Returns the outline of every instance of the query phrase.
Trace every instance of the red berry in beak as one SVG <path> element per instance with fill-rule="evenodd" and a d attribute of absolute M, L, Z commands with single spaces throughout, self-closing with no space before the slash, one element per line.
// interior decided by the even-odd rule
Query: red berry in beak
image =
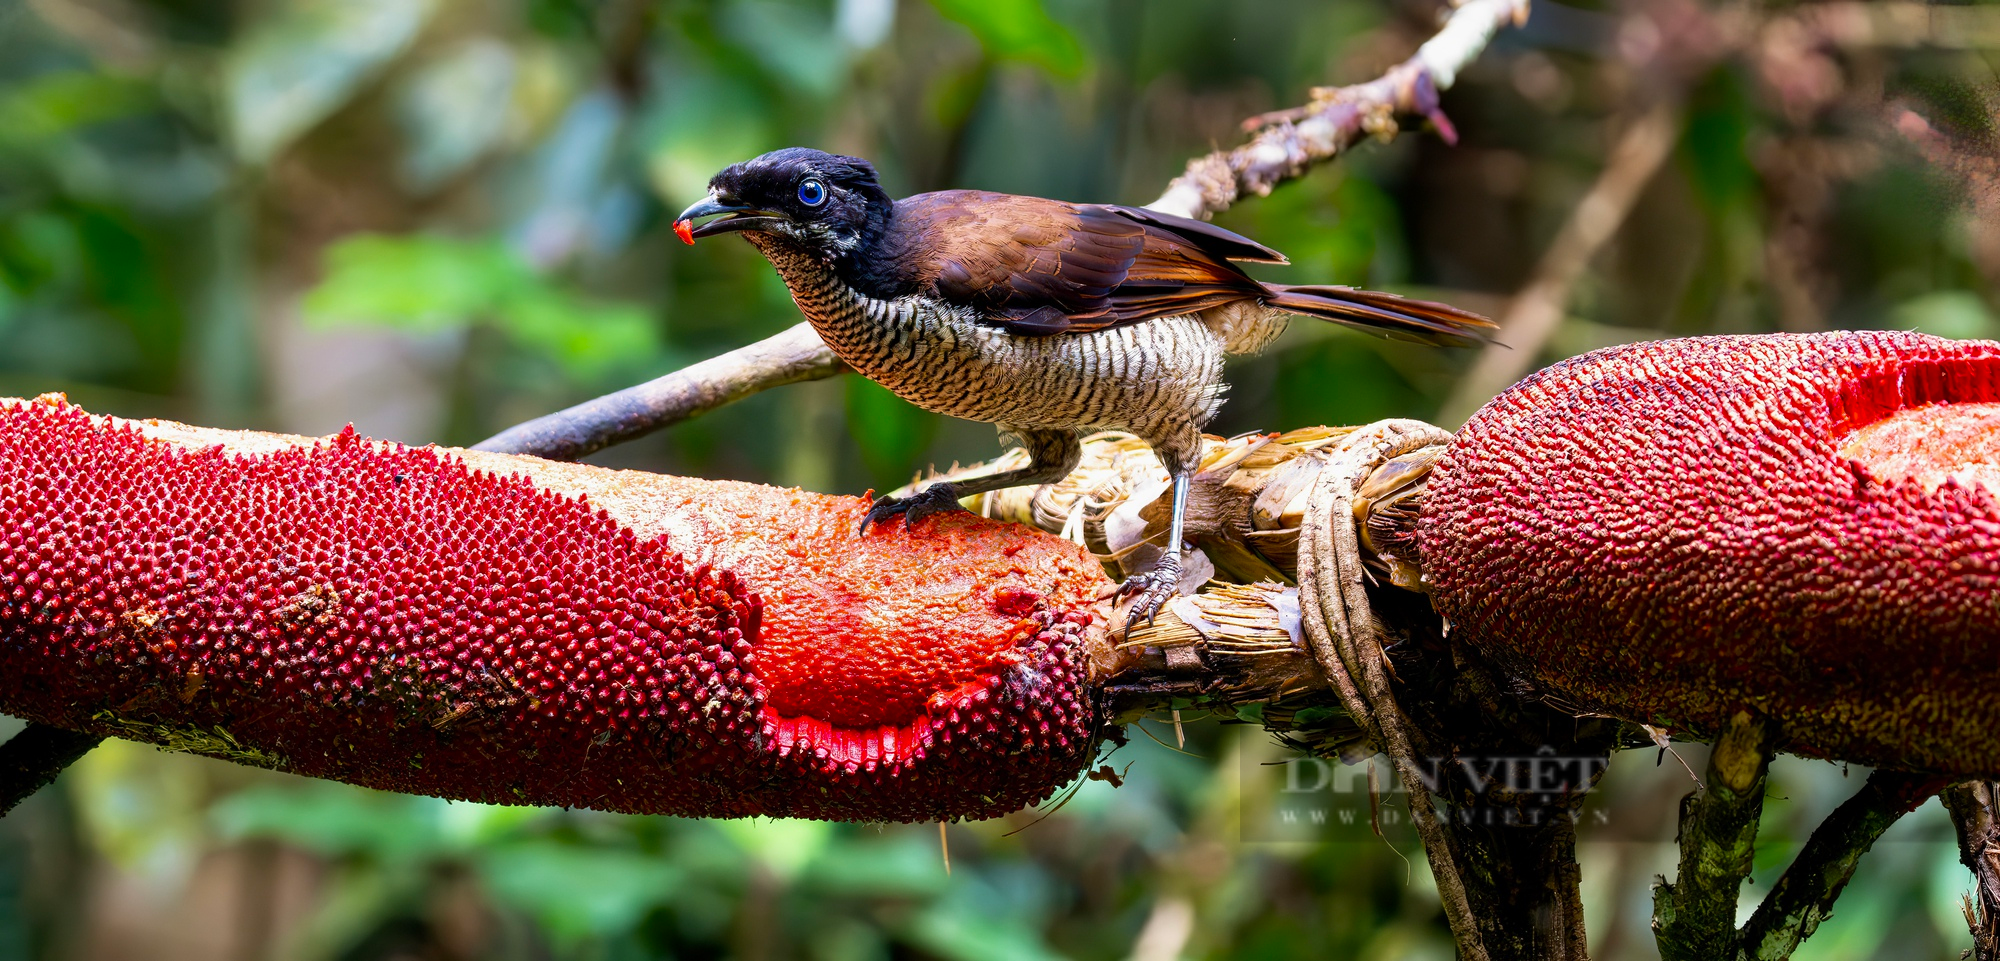
<path fill-rule="evenodd" d="M 674 232 L 686 245 L 692 245 L 696 242 L 692 232 L 693 225 L 690 220 L 682 219 L 674 222 L 673 227 Z"/>

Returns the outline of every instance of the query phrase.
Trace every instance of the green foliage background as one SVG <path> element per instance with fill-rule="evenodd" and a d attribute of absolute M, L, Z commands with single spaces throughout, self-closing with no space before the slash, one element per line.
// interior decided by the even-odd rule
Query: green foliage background
<path fill-rule="evenodd" d="M 894 193 L 958 185 L 1127 204 L 1149 201 L 1189 156 L 1238 140 L 1240 118 L 1302 101 L 1309 86 L 1371 78 L 1429 34 L 1432 9 L 1421 2 L 1286 0 L 0 0 L 0 397 L 60 390 L 97 412 L 314 434 L 343 426 L 410 443 L 470 444 L 507 425 L 769 335 L 797 320 L 783 287 L 747 246 L 727 239 L 682 248 L 667 225 L 721 165 L 780 145 L 807 144 L 873 157 Z M 1162 721 L 1117 756 L 1126 784 L 1087 783 L 1061 812 L 950 828 L 953 871 L 945 872 L 935 828 L 682 820 L 446 803 L 315 783 L 112 742 L 0 825 L 0 958 L 627 959 L 1448 958 L 1451 950 L 1420 858 L 1399 835 L 1332 844 L 1244 841 L 1244 826 L 1269 815 L 1283 753 L 1257 732 L 1190 718 L 1185 752 Z M 1986 53 L 1930 46 L 1837 53 L 1835 91 L 1800 113 L 1795 73 L 1754 46 L 1680 80 L 1687 109 L 1678 152 L 1579 286 L 1539 361 L 1646 337 L 1821 327 L 1911 326 L 1957 337 L 1992 337 L 2000 245 L 1984 234 L 1994 71 Z M 1220 222 L 1289 252 L 1293 280 L 1384 286 L 1498 313 L 1589 184 L 1641 83 L 1625 61 L 1645 6 L 1539 4 L 1527 30 L 1505 35 L 1444 101 L 1464 139 L 1455 150 L 1415 131 L 1226 212 Z M 596 458 L 606 464 L 852 492 L 896 486 L 923 466 L 994 455 L 991 429 L 933 417 L 853 378 L 775 391 Z M 1218 433 L 1434 414 L 1470 359 L 1302 323 L 1265 356 L 1240 363 Z M 1965 883 L 1934 805 L 1895 829 L 1801 958 L 1953 958 L 1966 939 L 1953 904 Z M 1671 864 L 1672 811 L 1688 775 L 1645 754 L 1621 757 L 1598 804 L 1617 825 L 1586 837 L 1586 885 L 1599 957 L 1650 958 L 1646 882 Z M 1832 766 L 1784 762 L 1751 897 L 1761 895 L 1814 821 L 1859 783 Z M 1956 164 L 1927 157 L 1884 118 L 1906 105 L 1970 152 Z M 1661 4 L 1674 17 L 1708 16 L 1692 4 Z"/>

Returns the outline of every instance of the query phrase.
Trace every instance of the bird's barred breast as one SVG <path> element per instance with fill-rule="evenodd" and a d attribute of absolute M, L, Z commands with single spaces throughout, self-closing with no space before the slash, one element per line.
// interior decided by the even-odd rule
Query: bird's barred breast
<path fill-rule="evenodd" d="M 1176 316 L 1086 333 L 1026 336 L 978 323 L 970 310 L 921 295 L 888 300 L 871 298 L 851 288 L 815 259 L 771 257 L 784 276 L 798 306 L 833 351 L 853 368 L 922 408 L 956 417 L 1029 429 L 1118 428 L 1149 437 L 1207 423 L 1221 403 L 1223 343 L 1198 317 Z"/>

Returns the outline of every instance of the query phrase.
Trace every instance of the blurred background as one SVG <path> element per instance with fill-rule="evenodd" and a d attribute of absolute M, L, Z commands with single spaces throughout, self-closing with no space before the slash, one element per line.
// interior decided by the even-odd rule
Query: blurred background
<path fill-rule="evenodd" d="M 764 337 L 798 320 L 782 285 L 747 245 L 726 239 L 681 247 L 668 225 L 720 166 L 778 146 L 804 144 L 873 158 L 894 194 L 959 185 L 1088 201 L 1149 202 L 1191 155 L 1240 142 L 1242 118 L 1304 102 L 1309 86 L 1375 77 L 1435 30 L 1437 6 L 1411 0 L 0 0 L 0 397 L 60 390 L 95 412 L 314 434 L 342 427 L 413 444 L 469 444 L 514 423 Z M 1189 718 L 1184 749 L 1168 723 L 1147 724 L 1113 760 L 1125 783 L 1087 782 L 1061 810 L 951 828 L 948 874 L 935 827 L 695 821 L 463 804 L 366 792 L 110 741 L 0 824 L 0 959 L 632 959 L 1449 958 L 1452 951 L 1420 856 L 1405 836 L 1268 841 L 1284 752 L 1258 731 Z M 1499 355 L 1415 349 L 1302 323 L 1265 356 L 1237 364 L 1218 434 L 1415 415 L 1454 427 L 1478 402 L 1534 366 L 1600 346 L 1662 336 L 1874 326 L 1993 337 L 2000 262 L 2000 164 L 1993 151 L 2000 6 L 1654 2 L 1562 5 L 1538 0 L 1527 28 L 1503 34 L 1444 99 L 1461 144 L 1413 128 L 1227 212 L 1218 221 L 1291 255 L 1271 278 L 1379 286 L 1517 319 Z M 992 429 L 927 415 L 850 376 L 771 392 L 594 458 L 604 464 L 854 493 L 897 486 L 924 466 L 994 456 Z M 1800 959 L 1953 958 L 1969 943 L 1955 903 L 1968 883 L 1934 802 L 1890 832 Z M 1621 755 L 1585 826 L 1584 869 L 1597 957 L 1652 958 L 1649 881 L 1672 866 L 1673 812 L 1706 750 Z M 1862 771 L 1786 759 L 1778 766 L 1750 899 L 1761 896 L 1819 817 L 1858 787 Z"/>

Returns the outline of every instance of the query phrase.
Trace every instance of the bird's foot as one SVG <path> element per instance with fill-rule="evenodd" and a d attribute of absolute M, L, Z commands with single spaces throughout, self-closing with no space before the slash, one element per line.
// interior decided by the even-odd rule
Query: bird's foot
<path fill-rule="evenodd" d="M 1127 611 L 1124 631 L 1128 639 L 1133 628 L 1142 620 L 1150 626 L 1156 618 L 1158 612 L 1179 593 L 1179 586 L 1182 575 L 1182 566 L 1178 554 L 1169 553 L 1162 556 L 1157 565 L 1150 571 L 1127 578 L 1120 586 L 1115 597 L 1120 598 L 1130 595 L 1134 598 Z"/>
<path fill-rule="evenodd" d="M 858 533 L 864 534 L 871 525 L 881 525 L 899 515 L 903 517 L 905 525 L 913 527 L 920 519 L 935 514 L 966 510 L 959 504 L 955 486 L 948 482 L 938 481 L 907 497 L 883 496 L 876 499 L 862 519 Z"/>

